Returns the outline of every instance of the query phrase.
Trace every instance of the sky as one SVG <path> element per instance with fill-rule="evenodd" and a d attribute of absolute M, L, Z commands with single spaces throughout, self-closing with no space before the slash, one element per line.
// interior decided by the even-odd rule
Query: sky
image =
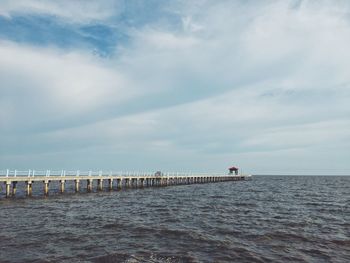
<path fill-rule="evenodd" d="M 350 2 L 345 0 L 284 1 L 172 0 L 112 0 L 87 1 L 73 0 L 0 0 L 0 169 L 62 169 L 135 171 L 224 172 L 232 165 L 240 167 L 243 173 L 260 174 L 350 174 Z"/>

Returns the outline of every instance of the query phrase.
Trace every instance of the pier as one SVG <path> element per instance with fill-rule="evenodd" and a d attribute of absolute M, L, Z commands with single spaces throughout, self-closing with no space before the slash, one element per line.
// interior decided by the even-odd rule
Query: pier
<path fill-rule="evenodd" d="M 42 183 L 43 195 L 48 195 L 50 190 L 50 183 L 55 182 L 59 184 L 59 193 L 64 193 L 66 188 L 66 183 L 73 184 L 75 192 L 81 192 L 81 182 L 86 182 L 86 192 L 92 192 L 95 186 L 97 191 L 103 191 L 107 183 L 108 190 L 119 190 L 125 188 L 151 187 L 193 184 L 210 183 L 232 181 L 239 181 L 249 179 L 251 175 L 225 174 L 204 174 L 182 173 L 163 173 L 159 172 L 153 173 L 141 173 L 137 172 L 131 173 L 116 172 L 90 171 L 83 172 L 79 171 L 41 171 L 31 170 L 25 171 L 8 170 L 4 171 L 0 171 L 0 182 L 4 187 L 6 197 L 16 196 L 17 186 L 19 182 L 25 182 L 25 191 L 27 196 L 31 196 L 33 192 L 33 184 Z"/>

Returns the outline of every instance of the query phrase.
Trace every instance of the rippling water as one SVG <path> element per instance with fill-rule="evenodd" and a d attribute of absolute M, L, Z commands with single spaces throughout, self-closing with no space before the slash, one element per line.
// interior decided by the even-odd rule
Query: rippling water
<path fill-rule="evenodd" d="M 135 189 L 108 192 L 54 195 L 46 198 L 42 197 L 6 199 L 0 196 L 0 262 L 273 262 L 350 262 L 350 177 L 309 177 L 255 176 L 252 181 L 232 182 Z"/>

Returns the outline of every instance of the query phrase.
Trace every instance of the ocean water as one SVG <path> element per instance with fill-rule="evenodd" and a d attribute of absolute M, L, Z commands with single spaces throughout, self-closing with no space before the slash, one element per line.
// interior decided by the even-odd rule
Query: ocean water
<path fill-rule="evenodd" d="M 350 177 L 294 176 L 255 176 L 252 181 L 229 182 L 122 190 L 75 194 L 69 193 L 61 195 L 52 191 L 50 197 L 42 197 L 42 188 L 34 190 L 35 196 L 31 198 L 24 198 L 21 192 L 17 198 L 4 199 L 3 193 L 0 197 L 0 262 L 318 262 L 350 262 Z"/>

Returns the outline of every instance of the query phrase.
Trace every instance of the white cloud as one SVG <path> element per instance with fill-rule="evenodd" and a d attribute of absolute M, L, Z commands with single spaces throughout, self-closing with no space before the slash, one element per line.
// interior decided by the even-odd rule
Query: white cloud
<path fill-rule="evenodd" d="M 144 33 L 143 31 L 141 36 L 137 36 L 145 41 L 141 41 L 143 45 L 147 45 L 147 49 L 148 48 L 156 49 L 157 51 L 164 50 L 168 50 L 176 51 L 177 49 L 184 50 L 182 49 L 187 49 L 195 47 L 197 42 L 196 38 L 192 37 L 182 36 L 177 36 L 173 34 L 168 32 L 150 31 L 145 31 Z"/>
<path fill-rule="evenodd" d="M 0 115 L 5 122 L 39 124 L 42 119 L 51 124 L 62 118 L 70 118 L 70 123 L 61 123 L 54 131 L 44 132 L 22 139 L 29 149 L 35 149 L 33 143 L 43 140 L 43 148 L 38 150 L 41 154 L 53 152 L 57 158 L 64 160 L 66 152 L 87 150 L 89 157 L 103 155 L 105 160 L 95 161 L 104 166 L 113 158 L 127 162 L 130 157 L 138 156 L 140 166 L 151 167 L 158 165 L 171 166 L 193 169 L 199 166 L 209 170 L 225 166 L 232 161 L 250 167 L 252 172 L 268 171 L 268 167 L 273 167 L 274 171 L 290 171 L 297 166 L 300 171 L 319 167 L 327 158 L 335 163 L 339 160 L 339 167 L 350 170 L 346 160 L 350 158 L 348 150 L 350 83 L 350 55 L 347 51 L 350 40 L 350 21 L 342 10 L 349 5 L 343 1 L 334 7 L 331 2 L 306 1 L 299 6 L 292 6 L 292 2 L 244 3 L 238 1 L 202 2 L 194 8 L 178 8 L 174 11 L 182 22 L 180 28 L 165 29 L 160 25 L 147 25 L 127 32 L 131 38 L 127 45 L 118 48 L 116 55 L 108 59 L 95 58 L 81 51 L 67 52 L 48 48 L 43 51 L 31 47 L 4 42 L 0 43 L 0 80 L 5 84 L 3 102 L 0 107 L 9 113 Z M 15 97 L 29 112 L 16 108 Z"/>
<path fill-rule="evenodd" d="M 243 145 L 249 147 L 254 147 L 258 146 L 261 148 L 265 149 L 295 148 L 303 148 L 316 147 L 321 145 L 326 146 L 335 145 L 342 146 L 342 144 L 350 139 L 350 121 L 345 119 L 346 120 L 338 120 L 326 121 L 318 123 L 311 123 L 287 126 L 276 128 L 268 128 L 255 135 L 255 137 L 250 140 L 241 142 Z"/>
<path fill-rule="evenodd" d="M 1 114 L 12 117 L 2 118 L 1 126 L 9 130 L 18 129 L 19 125 L 23 128 L 32 128 L 42 123 L 61 126 L 60 122 L 81 118 L 101 109 L 101 105 L 106 107 L 124 102 L 140 92 L 133 89 L 129 82 L 116 70 L 110 67 L 107 62 L 83 52 L 72 52 L 64 53 L 60 50 L 49 48 L 45 49 L 29 47 L 8 42 L 0 42 L 0 59 L 1 99 L 2 105 L 6 105 Z"/>
<path fill-rule="evenodd" d="M 0 6 L 0 15 L 11 18 L 12 14 L 27 14 L 48 15 L 64 19 L 68 22 L 72 22 L 85 23 L 91 21 L 98 21 L 107 19 L 121 11 L 120 1 L 111 1 L 107 0 L 99 1 L 65 0 L 56 1 L 42 0 L 18 0 L 14 1 L 10 0 L 2 0 Z"/>

